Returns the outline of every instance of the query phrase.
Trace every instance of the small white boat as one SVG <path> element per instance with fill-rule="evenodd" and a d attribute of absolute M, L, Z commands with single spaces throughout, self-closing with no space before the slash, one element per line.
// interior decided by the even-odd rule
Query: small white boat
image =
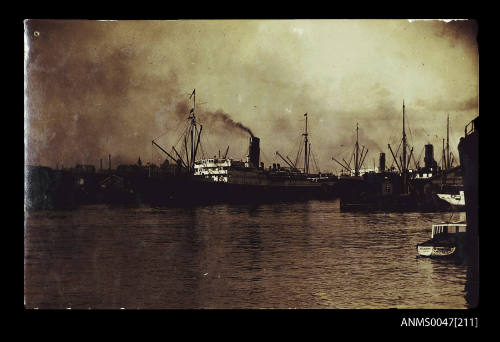
<path fill-rule="evenodd" d="M 432 226 L 431 239 L 421 244 L 417 244 L 417 250 L 420 256 L 427 257 L 441 257 L 452 256 L 456 251 L 458 239 L 462 239 L 465 235 L 466 231 L 466 222 L 457 222 L 455 223 L 446 223 L 436 224 Z"/>
<path fill-rule="evenodd" d="M 464 191 L 460 191 L 459 194 L 437 194 L 438 197 L 442 200 L 443 200 L 456 207 L 461 207 L 465 206 L 465 200 Z"/>
<path fill-rule="evenodd" d="M 448 246 L 449 247 L 441 246 L 426 246 L 418 245 L 418 252 L 420 256 L 430 257 L 443 256 L 452 256 L 455 251 L 456 247 L 452 247 Z"/>

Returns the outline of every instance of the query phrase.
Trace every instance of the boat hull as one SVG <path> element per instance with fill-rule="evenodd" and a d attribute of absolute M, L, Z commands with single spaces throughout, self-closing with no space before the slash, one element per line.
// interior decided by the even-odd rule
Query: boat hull
<path fill-rule="evenodd" d="M 179 205 L 241 202 L 246 203 L 258 203 L 278 201 L 288 201 L 316 199 L 331 199 L 336 197 L 335 184 L 321 183 L 300 184 L 299 182 L 286 185 L 277 184 L 267 185 L 238 184 L 232 183 L 207 181 L 197 177 L 184 177 L 176 180 L 152 182 L 142 199 L 151 201 L 156 205 Z"/>
<path fill-rule="evenodd" d="M 460 195 L 444 194 L 436 194 L 440 201 L 447 204 L 452 210 L 453 210 L 465 211 L 465 200 L 463 196 L 463 191 Z"/>
<path fill-rule="evenodd" d="M 446 257 L 453 256 L 455 252 L 456 248 L 457 247 L 445 246 L 419 246 L 421 245 L 417 246 L 418 254 L 423 257 Z"/>

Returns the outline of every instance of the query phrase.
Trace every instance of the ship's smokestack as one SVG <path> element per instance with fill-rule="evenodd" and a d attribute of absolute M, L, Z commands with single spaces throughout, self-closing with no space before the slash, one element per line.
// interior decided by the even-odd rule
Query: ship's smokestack
<path fill-rule="evenodd" d="M 109 162 L 109 167 L 108 165 L 110 171 L 111 169 L 111 155 L 109 154 L 108 158 Z"/>
<path fill-rule="evenodd" d="M 431 168 L 436 169 L 437 167 L 437 163 L 434 159 L 433 146 L 432 144 L 428 144 L 426 145 L 425 146 L 425 156 L 424 158 L 425 168 L 429 169 Z"/>
<path fill-rule="evenodd" d="M 100 171 L 104 170 L 103 169 L 102 166 L 103 168 L 103 161 L 101 157 L 100 162 Z"/>
<path fill-rule="evenodd" d="M 385 173 L 385 153 L 381 152 L 379 158 L 379 172 L 383 173 L 384 171 Z"/>
<path fill-rule="evenodd" d="M 260 139 L 256 137 L 252 136 L 251 138 L 250 136 L 249 151 L 249 158 L 250 166 L 253 167 L 258 168 L 259 164 L 260 156 Z"/>

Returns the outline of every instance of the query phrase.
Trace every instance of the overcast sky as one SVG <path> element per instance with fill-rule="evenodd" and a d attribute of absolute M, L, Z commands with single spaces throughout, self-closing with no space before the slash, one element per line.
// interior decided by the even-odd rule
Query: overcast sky
<path fill-rule="evenodd" d="M 316 162 L 322 171 L 339 171 L 340 167 L 330 158 L 349 158 L 355 141 L 356 123 L 360 126 L 360 144 L 370 149 L 364 165 L 371 167 L 381 151 L 391 163 L 388 142 L 396 149 L 401 139 L 403 99 L 406 105 L 409 141 L 417 158 L 426 143 L 434 143 L 436 162 L 441 159 L 442 138 L 446 138 L 446 116 L 450 115 L 450 148 L 458 159 L 457 144 L 466 124 L 478 114 L 478 65 L 477 24 L 473 21 L 458 21 L 346 20 L 111 21 L 28 20 L 25 25 L 25 129 L 26 163 L 55 167 L 57 163 L 69 166 L 79 163 L 99 165 L 99 159 L 111 154 L 114 163 L 135 163 L 140 155 L 143 162 L 160 163 L 164 156 L 150 145 L 154 138 L 168 150 L 177 143 L 190 109 L 189 94 L 196 88 L 197 113 L 203 126 L 202 142 L 205 155 L 213 156 L 230 145 L 229 156 L 236 159 L 245 158 L 248 148 L 248 133 L 219 119 L 225 116 L 249 128 L 261 141 L 261 158 L 265 163 L 280 162 L 275 155 L 276 151 L 295 159 L 304 127 L 304 113 L 308 112 L 311 143 Z"/>

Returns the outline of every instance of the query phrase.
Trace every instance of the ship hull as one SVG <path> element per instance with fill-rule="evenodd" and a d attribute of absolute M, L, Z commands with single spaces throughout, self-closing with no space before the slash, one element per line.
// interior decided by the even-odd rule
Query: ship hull
<path fill-rule="evenodd" d="M 312 183 L 304 182 L 293 184 L 265 184 L 261 185 L 249 184 L 240 184 L 208 181 L 201 178 L 192 176 L 190 177 L 172 177 L 168 179 L 156 180 L 152 180 L 138 191 L 141 195 L 141 199 L 154 205 L 182 206 L 189 205 L 220 203 L 258 203 L 280 201 L 298 201 L 314 199 L 331 199 L 336 197 L 336 193 L 335 184 L 323 183 Z"/>
<path fill-rule="evenodd" d="M 217 182 L 191 175 L 176 175 L 178 176 L 159 177 L 155 178 L 141 177 L 130 178 L 130 182 L 117 189 L 108 188 L 103 194 L 109 203 L 120 204 L 151 204 L 155 206 L 181 206 L 227 202 L 232 203 L 257 203 L 279 201 L 299 201 L 313 199 L 331 199 L 337 197 L 335 182 L 318 183 L 305 181 L 270 181 L 265 184 L 241 184 L 225 182 Z"/>
<path fill-rule="evenodd" d="M 296 185 L 292 184 L 288 185 L 272 184 L 259 185 L 247 184 L 240 184 L 220 182 L 213 182 L 194 179 L 181 193 L 174 194 L 174 200 L 178 200 L 182 202 L 207 203 L 226 202 L 257 202 L 288 201 L 296 201 L 314 199 L 326 199 L 334 197 L 334 188 L 332 185 L 322 184 L 307 185 L 307 184 Z"/>
<path fill-rule="evenodd" d="M 412 195 L 396 194 L 389 195 L 376 195 L 360 196 L 356 198 L 340 196 L 340 209 L 343 211 L 375 211 L 398 212 L 409 212 L 413 211 L 426 212 L 431 212 L 450 211 L 450 206 L 446 203 L 441 203 L 435 198 Z"/>
<path fill-rule="evenodd" d="M 387 173 L 385 174 L 370 174 L 359 177 L 341 178 L 339 182 L 340 202 L 340 209 L 343 211 L 373 211 L 396 212 L 410 212 L 414 211 L 425 212 L 432 212 L 449 211 L 452 209 L 449 203 L 441 200 L 436 196 L 424 190 L 426 182 L 412 182 L 412 188 L 414 191 L 409 194 L 403 194 L 401 186 L 401 176 Z"/>
<path fill-rule="evenodd" d="M 420 256 L 425 257 L 449 257 L 454 255 L 456 248 L 457 247 L 437 246 L 417 246 L 417 249 Z"/>
<path fill-rule="evenodd" d="M 463 191 L 460 195 L 448 194 L 436 194 L 439 199 L 444 203 L 445 203 L 449 205 L 451 209 L 458 211 L 465 211 L 465 201 L 463 197 Z"/>

